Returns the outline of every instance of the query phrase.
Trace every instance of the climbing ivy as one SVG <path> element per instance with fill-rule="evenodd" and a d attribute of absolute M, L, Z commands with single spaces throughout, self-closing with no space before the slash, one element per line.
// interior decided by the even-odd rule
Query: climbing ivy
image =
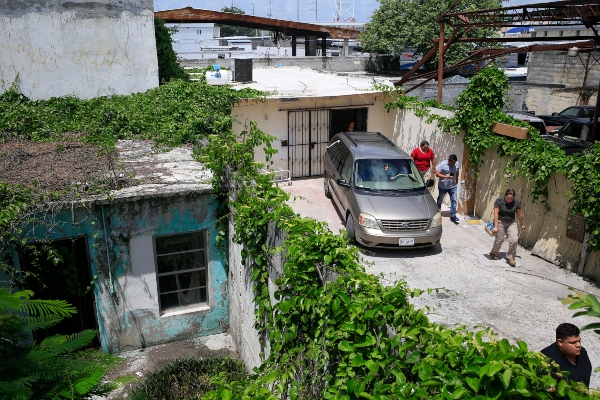
<path fill-rule="evenodd" d="M 600 145 L 596 144 L 585 153 L 568 156 L 554 143 L 544 140 L 537 129 L 524 122 L 507 115 L 503 112 L 508 101 L 507 95 L 509 86 L 507 76 L 494 65 L 484 69 L 472 79 L 467 87 L 457 98 L 454 117 L 449 118 L 437 115 L 430 107 L 438 107 L 431 102 L 421 102 L 415 97 L 406 96 L 389 88 L 382 88 L 392 100 L 386 105 L 387 109 L 408 109 L 414 111 L 416 115 L 425 118 L 429 123 L 436 121 L 442 131 L 451 134 L 458 134 L 460 130 L 464 130 L 464 142 L 468 147 L 471 164 L 476 166 L 484 161 L 480 158 L 487 149 L 497 147 L 499 154 L 508 158 L 509 162 L 504 172 L 506 178 L 511 178 L 519 174 L 532 183 L 532 198 L 544 202 L 547 198 L 547 188 L 550 177 L 557 173 L 563 173 L 574 185 L 569 193 L 572 213 L 581 213 L 587 221 L 586 230 L 589 234 L 589 249 L 595 251 L 600 250 L 600 181 Z M 493 123 L 505 123 L 510 125 L 528 128 L 528 140 L 519 140 L 492 133 L 490 129 Z"/>

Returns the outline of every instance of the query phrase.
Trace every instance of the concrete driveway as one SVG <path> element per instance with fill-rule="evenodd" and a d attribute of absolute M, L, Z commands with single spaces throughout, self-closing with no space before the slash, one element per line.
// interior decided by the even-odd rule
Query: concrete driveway
<path fill-rule="evenodd" d="M 369 249 L 360 247 L 368 273 L 383 274 L 382 281 L 387 285 L 404 278 L 411 288 L 439 288 L 444 290 L 429 295 L 424 294 L 414 302 L 417 306 L 432 306 L 429 316 L 432 321 L 448 326 L 465 325 L 472 328 L 478 325 L 490 326 L 497 333 L 513 342 L 523 339 L 531 350 L 540 350 L 554 341 L 556 326 L 563 322 L 570 322 L 578 326 L 598 321 L 584 317 L 571 318 L 573 311 L 568 310 L 560 301 L 570 293 L 569 287 L 588 292 L 600 298 L 600 289 L 573 273 L 530 254 L 529 250 L 519 247 L 517 251 L 517 266 L 512 268 L 503 260 L 492 261 L 487 255 L 491 249 L 493 240 L 483 229 L 483 225 L 468 225 L 463 217 L 457 225 L 449 221 L 447 209 L 443 206 L 443 235 L 440 245 L 430 249 L 404 250 Z M 325 197 L 323 191 L 323 178 L 293 180 L 293 186 L 281 186 L 285 191 L 297 197 L 291 199 L 291 205 L 300 215 L 326 222 L 335 233 L 344 228 L 343 221 L 330 200 Z M 582 335 L 582 344 L 588 351 L 593 367 L 600 366 L 600 338 L 592 331 L 584 331 Z M 591 387 L 600 387 L 600 373 L 592 373 Z M 503 256 L 508 246 L 506 241 L 499 255 Z"/>

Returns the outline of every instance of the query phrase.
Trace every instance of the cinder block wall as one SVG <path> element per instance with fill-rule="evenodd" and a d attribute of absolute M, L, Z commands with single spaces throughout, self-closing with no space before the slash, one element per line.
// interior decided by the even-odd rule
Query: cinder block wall
<path fill-rule="evenodd" d="M 553 112 L 558 112 L 570 106 L 577 105 L 583 84 L 587 54 L 582 52 L 576 57 L 568 57 L 566 51 L 551 51 L 549 52 L 535 52 L 530 54 L 527 83 L 528 87 L 526 100 L 527 107 L 531 110 L 535 110 L 537 114 L 549 114 Z M 588 67 L 589 71 L 584 90 L 586 98 L 585 104 L 595 104 L 600 80 L 600 65 L 594 60 L 600 58 L 600 50 L 592 53 Z"/>
<path fill-rule="evenodd" d="M 152 0 L 126 0 L 118 2 L 109 0 L 99 0 L 92 2 L 83 0 L 42 2 L 31 0 L 9 0 L 0 2 L 0 93 L 15 83 L 23 94 L 33 99 L 47 99 L 53 97 L 72 95 L 82 98 L 90 98 L 104 95 L 127 94 L 145 91 L 158 86 L 158 68 L 154 28 L 153 5 Z"/>

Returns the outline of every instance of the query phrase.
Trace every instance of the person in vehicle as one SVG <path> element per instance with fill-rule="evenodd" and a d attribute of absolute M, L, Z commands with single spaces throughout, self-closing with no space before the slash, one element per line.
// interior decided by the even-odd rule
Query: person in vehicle
<path fill-rule="evenodd" d="M 428 141 L 424 140 L 420 144 L 420 146 L 416 148 L 412 151 L 411 156 L 422 178 L 424 179 L 426 173 L 431 169 L 434 164 L 434 152 L 430 149 Z"/>
<path fill-rule="evenodd" d="M 358 161 L 357 179 L 360 181 L 369 181 L 373 180 L 373 175 L 372 171 L 368 166 L 366 161 L 360 161 L 359 163 Z"/>
<path fill-rule="evenodd" d="M 497 260 L 499 251 L 507 234 L 509 241 L 509 247 L 505 257 L 510 266 L 515 267 L 516 265 L 515 259 L 518 239 L 518 228 L 515 220 L 515 216 L 519 219 L 521 230 L 525 230 L 524 217 L 521 208 L 521 204 L 519 199 L 515 198 L 515 189 L 507 189 L 504 196 L 497 199 L 494 204 L 494 224 L 493 233 L 495 233 L 495 239 L 493 247 L 490 253 L 490 258 Z"/>
<path fill-rule="evenodd" d="M 437 207 L 441 210 L 442 201 L 447 193 L 450 197 L 451 204 L 450 211 L 450 221 L 457 223 L 460 219 L 456 217 L 457 207 L 457 187 L 460 165 L 457 159 L 457 155 L 451 154 L 447 159 L 438 164 L 436 168 L 435 175 L 439 178 L 438 187 L 439 194 L 437 201 Z"/>
<path fill-rule="evenodd" d="M 562 323 L 556 329 L 556 341 L 547 347 L 541 350 L 541 353 L 545 355 L 557 363 L 561 371 L 569 372 L 569 376 L 565 378 L 569 382 L 582 382 L 589 387 L 592 368 L 587 352 L 581 345 L 580 331 L 578 327 L 569 323 Z M 558 376 L 553 374 L 555 378 Z"/>

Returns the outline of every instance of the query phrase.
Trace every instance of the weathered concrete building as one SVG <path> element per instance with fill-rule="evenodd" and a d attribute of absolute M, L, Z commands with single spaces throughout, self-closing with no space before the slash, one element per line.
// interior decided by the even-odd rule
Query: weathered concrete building
<path fill-rule="evenodd" d="M 143 182 L 112 192 L 110 196 L 100 195 L 84 198 L 43 217 L 48 223 L 37 224 L 32 233 L 35 238 L 49 240 L 57 248 L 66 247 L 65 262 L 45 267 L 44 281 L 56 295 L 61 295 L 76 283 L 91 287 L 70 301 L 78 310 L 78 316 L 73 319 L 72 331 L 59 333 L 74 333 L 86 329 L 98 329 L 100 344 L 105 351 L 114 352 L 142 348 L 156 344 L 225 332 L 229 330 L 227 277 L 225 248 L 217 245 L 216 219 L 218 202 L 213 197 L 209 174 L 191 158 L 191 148 L 178 148 L 165 153 L 154 153 L 152 143 L 123 141 L 118 144 L 123 174 L 136 173 L 135 179 Z M 27 256 L 20 254 L 17 261 L 23 271 L 31 268 Z"/>
<path fill-rule="evenodd" d="M 158 67 L 154 29 L 153 4 L 151 0 L 133 0 L 119 1 L 111 0 L 89 1 L 85 0 L 42 2 L 27 0 L 9 0 L 0 2 L 0 88 L 2 92 L 15 83 L 22 93 L 33 99 L 47 99 L 53 97 L 72 95 L 82 98 L 89 98 L 106 95 L 142 92 L 158 86 Z"/>

